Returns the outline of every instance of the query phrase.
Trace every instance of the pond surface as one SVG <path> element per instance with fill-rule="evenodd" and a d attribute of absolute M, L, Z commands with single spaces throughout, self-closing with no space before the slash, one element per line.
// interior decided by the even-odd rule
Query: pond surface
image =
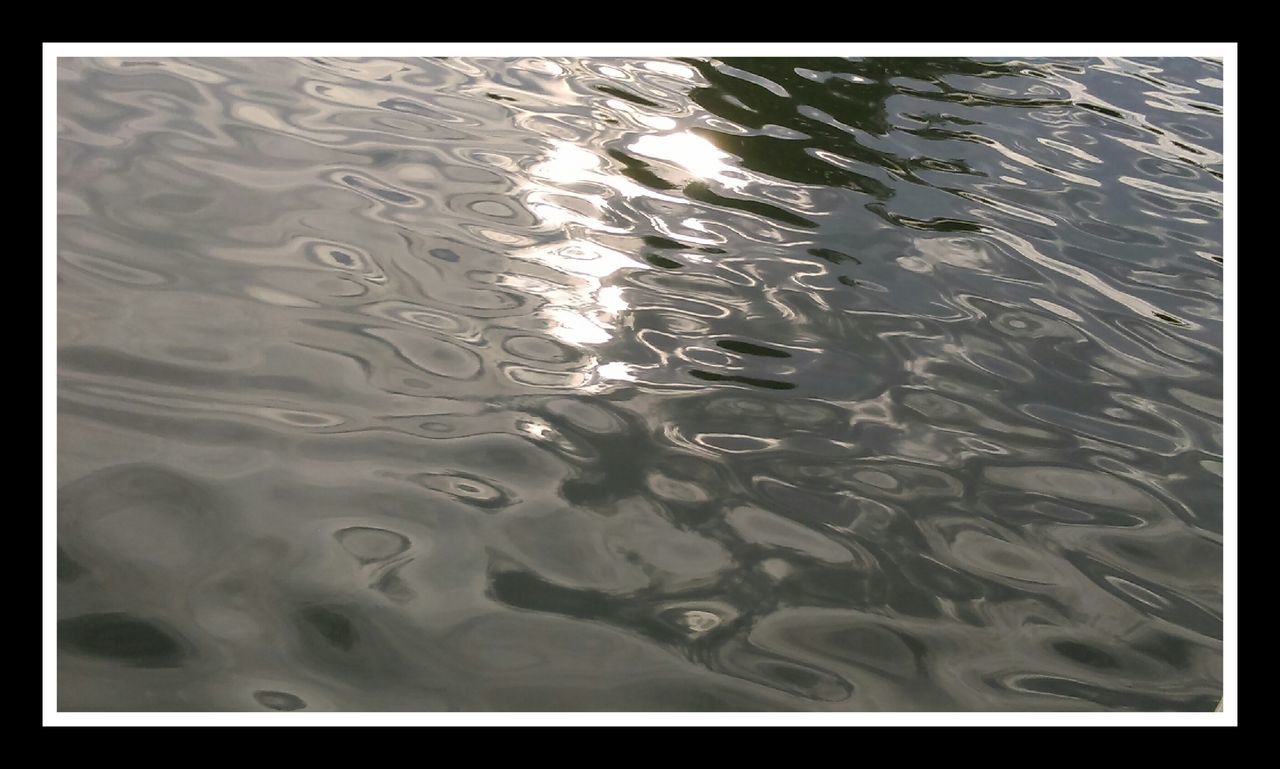
<path fill-rule="evenodd" d="M 1223 67 L 1212 60 L 735 59 L 312 59 L 60 59 L 58 66 L 58 686 L 60 710 L 410 710 L 737 711 L 1212 710 L 1222 693 Z"/>

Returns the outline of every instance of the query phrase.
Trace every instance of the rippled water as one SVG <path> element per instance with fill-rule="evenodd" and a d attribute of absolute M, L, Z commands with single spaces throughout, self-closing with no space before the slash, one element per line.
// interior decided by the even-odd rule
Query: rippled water
<path fill-rule="evenodd" d="M 58 60 L 58 691 L 61 710 L 1213 710 L 1222 692 L 1223 137 L 1221 63 L 1208 60 L 525 59 L 501 60 Z"/>

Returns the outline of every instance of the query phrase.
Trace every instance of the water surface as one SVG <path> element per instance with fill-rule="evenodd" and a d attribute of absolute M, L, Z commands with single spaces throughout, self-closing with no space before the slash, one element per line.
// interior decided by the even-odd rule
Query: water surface
<path fill-rule="evenodd" d="M 58 62 L 58 693 L 60 710 L 773 710 L 1213 710 L 1222 689 L 1222 64 L 1207 60 L 739 59 L 61 59 Z"/>

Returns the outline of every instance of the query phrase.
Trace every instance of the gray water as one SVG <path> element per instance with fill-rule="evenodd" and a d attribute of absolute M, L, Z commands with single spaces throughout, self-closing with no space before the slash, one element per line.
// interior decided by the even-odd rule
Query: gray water
<path fill-rule="evenodd" d="M 629 711 L 1212 710 L 1222 694 L 1223 67 L 1213 60 L 652 59 L 318 59 L 58 60 L 58 705 L 61 710 L 624 710 Z"/>

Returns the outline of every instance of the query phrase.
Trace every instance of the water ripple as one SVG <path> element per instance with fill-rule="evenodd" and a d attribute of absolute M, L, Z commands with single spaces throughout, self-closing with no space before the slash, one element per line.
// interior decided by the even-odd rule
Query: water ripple
<path fill-rule="evenodd" d="M 314 59 L 58 60 L 59 705 L 75 710 L 1212 710 L 1222 690 L 1223 65 L 1207 59 Z"/>

